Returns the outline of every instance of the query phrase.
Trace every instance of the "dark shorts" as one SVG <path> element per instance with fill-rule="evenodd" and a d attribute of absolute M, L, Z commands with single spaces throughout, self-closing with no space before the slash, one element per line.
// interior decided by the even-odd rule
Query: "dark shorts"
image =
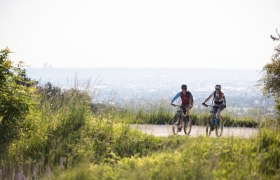
<path fill-rule="evenodd" d="M 217 113 L 217 112 L 219 108 L 221 113 L 224 108 L 224 106 L 222 105 L 214 105 L 214 106 L 211 111 L 211 113 L 214 112 L 212 113 Z"/>
<path fill-rule="evenodd" d="M 186 108 L 190 108 L 191 110 L 192 106 L 189 104 L 186 105 L 182 104 L 181 105 L 184 115 L 186 115 Z"/>

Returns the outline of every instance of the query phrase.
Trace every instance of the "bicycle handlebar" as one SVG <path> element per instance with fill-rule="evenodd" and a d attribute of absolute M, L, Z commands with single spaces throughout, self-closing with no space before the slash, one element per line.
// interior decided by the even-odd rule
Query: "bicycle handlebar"
<path fill-rule="evenodd" d="M 182 107 L 180 105 L 174 104 L 172 103 L 171 105 L 175 107 Z"/>
<path fill-rule="evenodd" d="M 209 105 L 205 103 L 202 103 L 203 106 L 208 107 L 221 107 L 221 105 Z"/>
<path fill-rule="evenodd" d="M 209 105 L 205 103 L 202 103 L 203 106 L 208 107 L 214 107 L 214 105 Z"/>

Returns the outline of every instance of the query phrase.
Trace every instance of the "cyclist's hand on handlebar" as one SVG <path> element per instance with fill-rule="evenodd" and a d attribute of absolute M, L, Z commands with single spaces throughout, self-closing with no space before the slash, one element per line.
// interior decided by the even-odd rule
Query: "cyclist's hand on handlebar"
<path fill-rule="evenodd" d="M 206 103 L 202 103 L 203 106 L 208 107 L 208 105 Z"/>

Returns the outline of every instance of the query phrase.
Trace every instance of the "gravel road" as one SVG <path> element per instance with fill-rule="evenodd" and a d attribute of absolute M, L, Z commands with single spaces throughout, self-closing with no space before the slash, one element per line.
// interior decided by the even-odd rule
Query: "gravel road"
<path fill-rule="evenodd" d="M 173 135 L 172 132 L 172 126 L 170 125 L 150 125 L 136 124 L 138 125 L 133 125 L 130 127 L 135 128 L 136 128 L 140 130 L 145 133 L 150 134 L 157 136 L 168 136 Z M 233 127 L 224 127 L 223 134 L 222 136 L 225 137 L 235 137 L 250 138 L 256 136 L 258 131 L 258 128 L 251 128 Z M 205 136 L 206 134 L 206 130 L 205 126 L 192 126 L 192 130 L 191 131 L 190 136 L 195 137 L 201 136 Z M 211 134 L 211 137 L 216 137 L 214 130 Z M 179 135 L 184 135 L 183 131 L 182 131 L 177 134 Z"/>

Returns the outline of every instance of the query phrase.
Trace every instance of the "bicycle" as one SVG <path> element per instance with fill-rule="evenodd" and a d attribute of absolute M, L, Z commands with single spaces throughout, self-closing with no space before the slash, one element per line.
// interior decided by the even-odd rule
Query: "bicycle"
<path fill-rule="evenodd" d="M 172 104 L 173 106 L 178 107 L 178 109 L 174 117 L 174 120 L 172 126 L 172 131 L 174 135 L 177 135 L 179 131 L 180 133 L 183 128 L 184 134 L 189 135 L 191 131 L 192 125 L 192 124 L 190 116 L 188 120 L 187 121 L 186 115 L 184 115 L 182 107 L 180 105 Z"/>
<path fill-rule="evenodd" d="M 210 107 L 213 109 L 210 111 L 211 115 L 210 118 L 207 119 L 206 124 L 206 136 L 210 136 L 211 135 L 211 131 L 215 130 L 216 135 L 217 137 L 221 137 L 223 132 L 224 122 L 222 117 L 221 115 L 221 119 L 220 121 L 217 117 L 217 111 L 219 107 L 217 106 L 209 105 L 205 104 L 201 104 L 206 107 Z"/>

